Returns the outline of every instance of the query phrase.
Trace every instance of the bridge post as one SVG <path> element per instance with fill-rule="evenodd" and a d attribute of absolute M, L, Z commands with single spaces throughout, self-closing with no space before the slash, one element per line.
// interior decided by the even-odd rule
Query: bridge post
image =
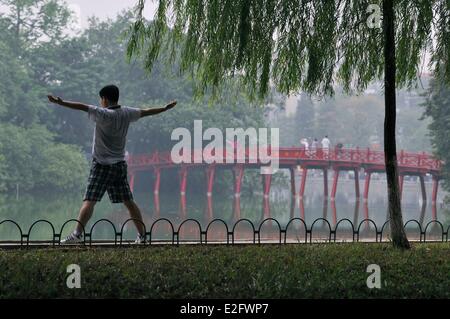
<path fill-rule="evenodd" d="M 426 202 L 427 200 L 426 189 L 425 185 L 424 176 L 422 175 L 419 176 L 420 181 L 422 197 L 423 202 Z"/>
<path fill-rule="evenodd" d="M 336 206 L 335 201 L 331 201 L 331 206 L 332 220 L 332 224 L 333 228 L 335 228 L 337 221 L 337 210 Z"/>
<path fill-rule="evenodd" d="M 369 187 L 370 187 L 371 173 L 370 171 L 366 171 L 365 174 L 365 185 L 363 197 L 365 203 L 366 202 L 368 201 Z"/>
<path fill-rule="evenodd" d="M 207 195 L 208 197 L 212 196 L 213 187 L 215 171 L 215 166 L 210 165 L 205 169 L 207 184 Z"/>
<path fill-rule="evenodd" d="M 290 204 L 290 217 L 288 218 L 293 219 L 294 217 L 296 205 L 295 197 L 291 197 Z"/>
<path fill-rule="evenodd" d="M 270 210 L 270 202 L 268 197 L 264 197 L 263 200 L 263 220 L 271 217 Z"/>
<path fill-rule="evenodd" d="M 179 172 L 180 176 L 180 193 L 183 197 L 186 193 L 187 183 L 187 168 L 186 166 L 182 166 Z"/>
<path fill-rule="evenodd" d="M 160 215 L 160 200 L 159 196 L 160 184 L 160 180 L 161 172 L 160 168 L 154 168 L 155 177 L 154 186 L 154 193 L 153 191 L 154 199 L 154 203 L 155 215 L 158 216 Z"/>
<path fill-rule="evenodd" d="M 419 218 L 419 224 L 420 224 L 422 228 L 423 226 L 424 220 L 426 209 L 426 203 L 422 203 L 421 208 L 421 210 Z"/>
<path fill-rule="evenodd" d="M 207 202 L 205 214 L 205 218 L 209 223 L 213 218 L 213 207 L 212 196 L 207 196 Z"/>
<path fill-rule="evenodd" d="M 294 198 L 296 195 L 295 175 L 295 171 L 296 171 L 295 167 L 290 167 L 289 169 L 290 175 L 290 177 L 291 193 Z"/>
<path fill-rule="evenodd" d="M 325 200 L 323 201 L 323 205 L 322 218 L 327 220 L 328 212 L 328 202 L 329 201 Z"/>
<path fill-rule="evenodd" d="M 369 223 L 369 213 L 368 202 L 366 202 L 368 201 L 364 202 L 363 206 L 364 214 L 364 220 L 366 220 L 365 225 L 365 230 L 367 230 L 368 229 L 370 224 Z"/>
<path fill-rule="evenodd" d="M 155 216 L 159 216 L 160 214 L 160 201 L 159 194 L 155 193 L 154 193 L 154 204 Z"/>
<path fill-rule="evenodd" d="M 185 218 L 186 216 L 187 209 L 186 208 L 186 198 L 185 194 L 181 194 L 180 197 L 180 213 L 182 218 Z"/>
<path fill-rule="evenodd" d="M 308 170 L 306 167 L 302 167 L 302 173 L 300 189 L 299 196 L 300 200 L 302 200 L 304 196 L 304 194 L 306 182 Z"/>
<path fill-rule="evenodd" d="M 356 225 L 358 224 L 359 210 L 360 205 L 360 201 L 356 201 L 355 204 L 354 211 L 353 224 Z"/>
<path fill-rule="evenodd" d="M 263 190 L 264 196 L 266 199 L 269 195 L 271 186 L 271 182 L 272 174 L 262 174 L 263 186 Z"/>
<path fill-rule="evenodd" d="M 340 170 L 337 168 L 335 168 L 334 171 L 334 176 L 332 190 L 331 197 L 331 201 L 334 201 L 336 195 L 338 182 Z"/>
<path fill-rule="evenodd" d="M 242 177 L 243 179 L 244 170 L 244 166 L 242 165 L 237 165 L 233 167 L 234 187 L 234 195 L 235 197 L 239 197 L 241 195 Z"/>
<path fill-rule="evenodd" d="M 300 217 L 304 222 L 305 220 L 305 211 L 304 202 L 305 201 L 301 200 L 299 202 Z"/>
<path fill-rule="evenodd" d="M 355 191 L 356 199 L 358 202 L 360 198 L 360 194 L 359 179 L 359 170 L 357 169 L 354 170 L 355 186 Z"/>
<path fill-rule="evenodd" d="M 432 204 L 435 205 L 436 205 L 437 201 L 437 197 L 439 184 L 439 178 L 437 176 L 433 176 L 433 182 L 432 199 Z"/>
<path fill-rule="evenodd" d="M 155 195 L 154 198 L 154 204 L 155 212 L 155 216 L 159 216 L 161 212 L 159 202 L 159 195 Z"/>
<path fill-rule="evenodd" d="M 234 197 L 233 214 L 235 220 L 239 220 L 241 217 L 240 197 Z"/>
<path fill-rule="evenodd" d="M 154 195 L 158 195 L 160 190 L 160 184 L 161 172 L 160 168 L 155 168 L 154 171 L 155 175 L 154 188 Z"/>
<path fill-rule="evenodd" d="M 323 169 L 324 185 L 324 200 L 327 200 L 328 198 L 328 169 L 326 168 Z"/>

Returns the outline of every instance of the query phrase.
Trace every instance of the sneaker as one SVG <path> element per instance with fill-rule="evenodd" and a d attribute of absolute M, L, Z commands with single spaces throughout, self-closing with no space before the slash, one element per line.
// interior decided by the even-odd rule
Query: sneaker
<path fill-rule="evenodd" d="M 64 239 L 59 242 L 62 244 L 77 244 L 83 242 L 82 235 L 82 234 L 77 235 L 74 233 L 72 233 Z"/>
<path fill-rule="evenodd" d="M 141 236 L 143 235 L 138 235 L 136 241 L 135 239 L 135 244 L 145 244 L 146 242 L 146 237 L 145 235 Z"/>

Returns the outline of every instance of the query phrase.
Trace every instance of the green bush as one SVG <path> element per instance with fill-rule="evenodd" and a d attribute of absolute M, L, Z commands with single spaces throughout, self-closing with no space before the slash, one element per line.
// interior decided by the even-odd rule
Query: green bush
<path fill-rule="evenodd" d="M 9 124 L 0 124 L 0 153 L 2 157 L 0 160 L 0 183 L 5 185 L 6 189 L 14 189 L 18 183 L 21 190 L 53 189 L 66 190 L 79 189 L 85 181 L 85 177 L 87 173 L 87 162 L 78 146 L 60 144 L 53 141 L 53 134 L 48 131 L 44 126 L 34 125 L 28 128 L 20 127 Z"/>

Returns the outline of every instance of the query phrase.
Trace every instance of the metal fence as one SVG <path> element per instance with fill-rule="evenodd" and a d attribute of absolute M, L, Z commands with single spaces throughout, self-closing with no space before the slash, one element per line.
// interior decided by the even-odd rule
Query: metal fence
<path fill-rule="evenodd" d="M 152 222 L 149 228 L 142 222 L 131 219 L 126 220 L 119 229 L 113 222 L 107 219 L 100 219 L 91 226 L 87 233 L 83 226 L 83 241 L 80 245 L 89 246 L 97 246 L 102 245 L 117 246 L 128 245 L 132 241 L 124 239 L 124 227 L 131 222 L 142 223 L 146 233 L 146 241 L 144 245 L 160 244 L 179 245 L 183 243 L 200 244 L 224 244 L 231 245 L 241 243 L 261 244 L 268 243 L 286 244 L 291 243 L 340 242 L 389 242 L 389 219 L 380 227 L 371 219 L 365 219 L 357 224 L 346 218 L 337 221 L 333 228 L 327 219 L 321 218 L 315 219 L 309 227 L 302 218 L 291 218 L 284 228 L 275 218 L 266 218 L 257 224 L 248 219 L 243 218 L 234 222 L 231 228 L 224 219 L 213 219 L 203 228 L 198 220 L 190 218 L 184 220 L 176 226 L 172 221 L 166 218 L 159 218 Z M 41 219 L 36 221 L 25 231 L 19 224 L 12 220 L 4 220 L 0 221 L 0 227 L 7 224 L 17 230 L 17 237 L 0 241 L 0 247 L 8 247 L 61 246 L 68 247 L 68 245 L 60 245 L 61 235 L 70 223 L 79 223 L 79 221 L 72 219 L 66 221 L 57 232 L 55 227 L 49 220 Z M 410 240 L 421 242 L 448 242 L 450 226 L 446 227 L 438 220 L 432 220 L 424 226 L 416 219 L 406 221 L 404 227 Z M 113 237 L 106 240 L 93 240 L 93 235 L 100 223 L 107 223 L 113 232 Z M 30 240 L 31 236 L 37 224 L 45 224 L 50 228 L 49 239 L 45 240 Z M 169 239 L 161 239 L 155 238 L 155 228 L 162 223 L 166 223 Z M 237 228 L 242 225 L 246 225 L 250 229 L 246 232 L 247 240 L 239 239 Z M 183 233 L 189 223 L 191 232 L 197 233 L 196 237 L 189 239 L 183 239 Z M 266 232 L 264 227 L 271 225 L 270 238 L 263 237 Z M 218 240 L 210 238 L 212 233 L 222 235 L 223 238 Z M 213 232 L 211 229 L 213 224 L 218 224 L 220 228 Z M 288 235 L 293 234 L 293 239 Z M 348 225 L 345 229 L 343 225 Z"/>

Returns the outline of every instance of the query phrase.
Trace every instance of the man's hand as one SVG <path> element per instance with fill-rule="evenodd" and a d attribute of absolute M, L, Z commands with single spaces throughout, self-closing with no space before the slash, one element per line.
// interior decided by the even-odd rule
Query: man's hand
<path fill-rule="evenodd" d="M 171 109 L 177 104 L 177 101 L 175 100 L 171 102 L 164 107 L 156 108 L 152 108 L 142 109 L 141 112 L 141 117 L 151 116 L 162 113 Z"/>
<path fill-rule="evenodd" d="M 177 103 L 177 101 L 175 100 L 171 102 L 164 107 L 164 108 L 166 111 L 172 109 Z"/>
<path fill-rule="evenodd" d="M 47 96 L 49 100 L 51 103 L 60 104 L 64 101 L 59 97 L 51 95 L 49 95 Z"/>
<path fill-rule="evenodd" d="M 65 101 L 63 100 L 59 97 L 51 95 L 47 95 L 48 99 L 51 103 L 53 103 L 72 109 L 79 110 L 87 112 L 89 107 L 88 105 L 82 103 L 76 102 Z"/>

